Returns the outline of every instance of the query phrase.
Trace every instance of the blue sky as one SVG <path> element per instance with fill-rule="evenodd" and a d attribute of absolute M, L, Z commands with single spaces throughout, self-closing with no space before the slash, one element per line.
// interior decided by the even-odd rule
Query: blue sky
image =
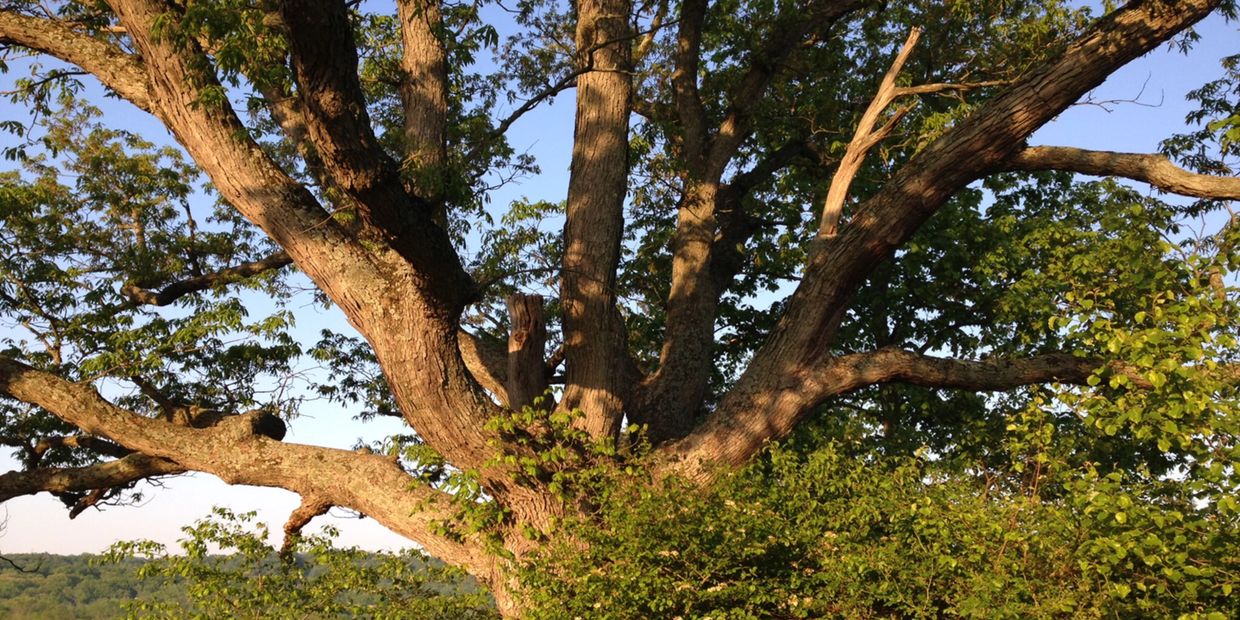
<path fill-rule="evenodd" d="M 170 544 L 180 536 L 180 527 L 206 515 L 212 506 L 223 505 L 238 511 L 257 510 L 276 532 L 298 500 L 294 494 L 279 490 L 248 487 L 229 487 L 210 475 L 194 474 L 165 480 L 159 489 L 148 489 L 148 499 L 142 506 L 89 510 L 71 522 L 59 501 L 47 495 L 19 498 L 0 505 L 0 519 L 7 518 L 7 527 L 0 539 L 0 553 L 40 552 L 73 553 L 101 551 L 117 540 L 147 538 Z M 1164 47 L 1122 69 L 1092 95 L 1095 101 L 1138 99 L 1140 104 L 1076 105 L 1030 139 L 1030 144 L 1062 145 L 1131 152 L 1154 152 L 1162 139 L 1181 130 L 1188 107 L 1183 94 L 1220 75 L 1219 57 L 1240 52 L 1236 26 L 1213 16 L 1197 28 L 1203 39 L 1188 55 Z M 526 150 L 537 157 L 543 174 L 497 190 L 492 205 L 504 205 L 517 198 L 560 200 L 565 196 L 572 129 L 572 92 L 528 114 L 513 126 L 510 137 L 517 151 Z M 403 430 L 402 424 L 389 420 L 363 424 L 352 421 L 350 413 L 328 403 L 312 402 L 305 406 L 303 416 L 293 423 L 288 441 L 349 448 L 360 438 L 372 440 Z M 331 522 L 343 531 L 341 542 L 373 549 L 404 547 L 410 543 L 370 520 L 352 518 L 334 513 L 315 522 Z M 141 133 L 154 142 L 170 141 L 163 127 L 120 102 L 105 107 L 105 120 Z M 308 336 L 303 342 L 313 342 L 321 326 L 345 327 L 338 314 L 299 309 L 297 329 Z M 0 471 L 11 469 L 15 464 L 5 455 L 0 457 Z M 17 118 L 21 110 L 4 110 L 0 119 Z"/>

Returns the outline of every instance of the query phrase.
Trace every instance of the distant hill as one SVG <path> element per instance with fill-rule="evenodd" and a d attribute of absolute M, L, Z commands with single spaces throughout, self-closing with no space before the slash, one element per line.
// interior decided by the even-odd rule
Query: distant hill
<path fill-rule="evenodd" d="M 116 564 L 105 564 L 95 555 L 8 554 L 4 556 L 27 572 L 21 572 L 6 562 L 0 562 L 0 617 L 9 620 L 64 620 L 124 618 L 126 614 L 123 603 L 139 597 L 164 596 L 176 597 L 178 592 L 160 592 L 161 584 L 144 584 L 137 579 L 136 572 L 142 560 L 129 560 Z"/>
<path fill-rule="evenodd" d="M 266 587 L 230 589 L 228 595 L 214 590 L 205 594 L 193 578 L 171 578 L 160 574 L 140 580 L 137 573 L 147 560 L 130 558 L 115 564 L 98 555 L 5 554 L 0 562 L 0 620 L 91 620 L 124 618 L 128 616 L 127 602 L 157 603 L 161 609 L 156 615 L 221 617 L 239 610 L 252 617 L 279 617 L 295 608 L 299 617 L 316 617 L 325 603 L 334 606 L 324 617 L 380 615 L 391 618 L 394 610 L 403 618 L 492 618 L 495 612 L 490 597 L 470 580 L 445 575 L 439 562 L 361 552 L 340 562 L 319 563 L 309 555 L 297 554 L 295 564 L 308 580 L 298 594 L 284 590 L 289 582 L 265 580 L 276 575 L 242 555 L 209 556 L 223 562 L 214 565 L 219 575 L 233 583 L 266 583 Z M 365 569 L 385 566 L 391 572 L 374 574 L 364 583 L 353 582 L 354 578 L 364 578 Z M 401 577 L 392 568 L 393 559 L 414 571 Z M 344 575 L 345 582 L 331 582 L 332 575 Z M 269 606 L 284 611 L 275 615 Z M 138 615 L 150 615 L 150 607 Z"/>

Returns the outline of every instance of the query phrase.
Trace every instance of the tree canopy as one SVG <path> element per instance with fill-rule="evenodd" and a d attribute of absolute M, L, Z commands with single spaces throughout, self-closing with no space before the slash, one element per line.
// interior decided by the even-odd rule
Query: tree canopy
<path fill-rule="evenodd" d="M 611 617 L 706 612 L 748 599 L 743 615 L 979 615 L 1010 594 L 1012 615 L 1226 614 L 1236 569 L 1238 406 L 1236 160 L 1240 153 L 1240 55 L 1222 59 L 1217 78 L 1189 94 L 1197 109 L 1151 154 L 1029 144 L 1032 135 L 1130 61 L 1162 46 L 1193 46 L 1193 25 L 1213 12 L 1234 20 L 1236 5 L 1224 0 L 1136 0 L 1097 11 L 1060 0 L 890 3 L 859 0 L 576 0 L 357 3 L 340 0 L 5 2 L 0 7 L 0 44 L 14 108 L 29 112 L 3 124 L 14 137 L 0 181 L 0 439 L 23 467 L 0 476 L 0 499 L 50 491 L 72 512 L 133 499 L 140 481 L 197 470 L 236 484 L 287 488 L 303 498 L 284 528 L 291 545 L 308 522 L 336 505 L 372 517 L 490 588 L 502 615 L 557 613 L 606 602 Z M 527 113 L 557 96 L 574 100 L 570 175 L 562 199 L 493 204 L 495 188 L 536 171 L 539 162 L 512 147 L 506 134 Z M 402 418 L 408 432 L 353 451 L 281 441 L 310 398 L 339 403 L 342 416 Z M 347 322 L 308 342 L 293 329 L 313 306 L 336 308 Z M 164 126 L 175 147 L 128 127 L 120 106 Z M 774 567 L 799 567 L 763 591 L 743 590 Z M 669 540 L 700 551 L 684 561 Z M 721 593 L 686 602 L 680 591 Z"/>

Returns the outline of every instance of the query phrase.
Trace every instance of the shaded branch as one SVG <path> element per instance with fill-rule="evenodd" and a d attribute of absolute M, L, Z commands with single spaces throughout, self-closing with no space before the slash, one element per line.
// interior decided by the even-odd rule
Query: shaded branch
<path fill-rule="evenodd" d="M 143 110 L 154 113 L 147 72 L 138 57 L 127 53 L 117 46 L 78 31 L 63 22 L 22 15 L 7 11 L 0 11 L 0 44 L 20 45 L 55 57 L 77 66 L 94 75 L 105 86 Z"/>
<path fill-rule="evenodd" d="M 720 295 L 727 290 L 733 279 L 744 265 L 744 249 L 750 237 L 762 227 L 775 224 L 754 216 L 746 211 L 745 202 L 756 189 L 770 182 L 777 173 L 799 158 L 812 154 L 812 146 L 803 139 L 795 139 L 768 153 L 750 169 L 737 175 L 720 188 L 717 204 L 719 231 L 712 246 L 710 271 L 716 295 Z"/>
<path fill-rule="evenodd" d="M 347 8 L 340 0 L 283 0 L 278 4 L 287 29 L 290 54 L 308 136 L 332 181 L 355 200 L 359 219 L 366 225 L 362 235 L 372 242 L 368 252 L 374 254 L 390 247 L 418 272 L 415 277 L 420 292 L 431 304 L 448 306 L 453 314 L 475 297 L 475 289 L 445 229 L 435 221 L 439 213 L 434 195 L 418 195 L 407 191 L 399 163 L 391 158 L 382 147 L 372 127 L 358 73 L 358 56 Z M 428 119 L 438 114 L 435 104 L 419 101 L 416 116 Z M 436 141 L 436 130 L 424 135 L 416 127 L 417 140 Z M 421 96 L 418 87 L 406 91 L 406 96 Z M 437 154 L 442 149 L 426 142 L 424 146 Z M 425 62 L 436 64 L 429 56 Z"/>
<path fill-rule="evenodd" d="M 108 489 L 128 484 L 151 477 L 181 474 L 187 472 L 185 468 L 171 460 L 139 454 L 130 454 L 119 459 L 99 464 L 73 468 L 42 468 L 29 471 L 13 471 L 0 475 L 0 503 L 16 497 L 42 492 L 57 493 L 68 493 Z"/>
<path fill-rule="evenodd" d="M 469 372 L 482 387 L 494 394 L 503 406 L 508 406 L 509 399 L 506 386 L 507 382 L 507 355 L 502 345 L 487 338 L 478 336 L 464 330 L 457 330 L 457 338 L 462 358 Z"/>
<path fill-rule="evenodd" d="M 896 97 L 930 94 L 937 94 L 947 92 L 960 92 L 980 88 L 1006 85 L 1013 82 L 1010 80 L 989 80 L 978 82 L 950 83 L 932 83 L 899 87 L 894 90 Z"/>
<path fill-rule="evenodd" d="M 791 57 L 812 35 L 825 33 L 839 20 L 863 4 L 861 0 L 814 1 L 807 6 L 783 5 L 757 47 L 745 60 L 743 73 L 726 97 L 723 119 L 710 131 L 698 88 L 702 27 L 708 7 L 705 1 L 693 0 L 683 4 L 672 79 L 673 97 L 681 123 L 679 136 L 686 168 L 672 243 L 672 270 L 666 308 L 666 319 L 658 368 L 642 380 L 630 417 L 647 425 L 651 437 L 681 437 L 690 430 L 708 392 L 720 289 L 715 284 L 725 279 L 710 272 L 715 261 L 712 255 L 720 235 L 719 211 L 722 175 L 752 130 L 752 115 L 760 105 L 772 82 Z M 734 228 L 731 232 L 734 237 L 745 231 Z M 730 249 L 728 260 L 737 258 Z"/>
<path fill-rule="evenodd" d="M 737 87 L 729 93 L 727 114 L 718 127 L 709 149 L 706 178 L 718 179 L 749 133 L 752 113 L 762 102 L 770 82 L 784 66 L 788 58 L 811 35 L 824 33 L 838 21 L 865 4 L 865 0 L 827 0 L 811 3 L 807 6 L 789 5 L 789 9 L 776 18 L 776 25 L 765 38 L 763 47 L 755 52 L 748 61 L 748 67 L 737 83 Z"/>
<path fill-rule="evenodd" d="M 708 4 L 707 0 L 685 0 L 682 4 L 674 58 L 675 67 L 671 77 L 673 99 L 680 123 L 681 142 L 685 158 L 691 167 L 699 176 L 703 174 L 701 167 L 705 165 L 704 159 L 708 145 L 705 109 L 700 97 L 698 86 L 701 45 L 701 32 Z"/>
<path fill-rule="evenodd" d="M 835 395 L 872 385 L 891 383 L 905 383 L 924 387 L 967 390 L 981 392 L 1011 390 L 1022 386 L 1055 382 L 1085 386 L 1088 378 L 1107 363 L 1101 360 L 1077 357 L 1066 353 L 1037 355 L 1025 358 L 1004 358 L 980 360 L 967 360 L 929 356 L 901 349 L 889 348 L 871 352 L 846 355 L 831 359 L 822 370 L 822 375 L 835 378 L 821 398 Z M 1137 388 L 1150 389 L 1153 385 L 1130 365 L 1112 362 L 1111 371 L 1126 375 Z"/>
<path fill-rule="evenodd" d="M 50 450 L 61 448 L 78 448 L 88 450 L 95 453 L 119 459 L 131 454 L 131 450 L 126 449 L 112 442 L 90 435 L 71 435 L 69 436 L 57 436 L 40 438 L 31 452 L 32 460 L 36 464 Z"/>
<path fill-rule="evenodd" d="M 1163 156 L 1156 155 L 1099 151 L 1068 147 L 1039 146 L 1026 148 L 1018 152 L 1004 164 L 1003 168 L 1009 170 L 1054 170 L 1074 172 L 1087 175 L 1123 177 L 1147 183 L 1167 192 L 1194 197 L 1222 200 L 1240 200 L 1240 177 L 1222 177 L 1192 173 L 1177 166 Z"/>
<path fill-rule="evenodd" d="M 142 288 L 134 283 L 127 283 L 120 290 L 135 305 L 165 306 L 188 294 L 205 290 L 231 283 L 292 264 L 292 260 L 286 252 L 278 252 L 263 259 L 234 266 L 215 272 L 171 283 L 157 292 Z"/>

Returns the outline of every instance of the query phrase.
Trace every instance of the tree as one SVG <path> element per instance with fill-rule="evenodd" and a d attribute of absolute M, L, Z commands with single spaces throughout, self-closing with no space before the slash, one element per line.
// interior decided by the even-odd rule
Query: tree
<path fill-rule="evenodd" d="M 11 96 L 34 111 L 33 144 L 8 152 L 24 169 L 4 174 L 0 313 L 34 344 L 12 338 L 0 361 L 5 443 L 17 448 L 26 469 L 0 476 L 0 498 L 53 491 L 73 510 L 125 499 L 134 482 L 189 471 L 209 472 L 230 483 L 288 488 L 304 499 L 285 529 L 291 535 L 333 505 L 371 516 L 492 588 L 503 614 L 521 613 L 514 562 L 535 552 L 558 522 L 593 514 L 596 476 L 616 463 L 703 489 L 802 426 L 824 425 L 890 454 L 924 453 L 969 465 L 973 476 L 1019 480 L 1006 434 L 1035 415 L 1074 448 L 1065 462 L 1153 480 L 1182 475 L 1219 519 L 1234 519 L 1235 394 L 1235 296 L 1227 277 L 1237 258 L 1232 220 L 1197 238 L 1181 234 L 1186 220 L 1212 223 L 1240 190 L 1226 163 L 1237 154 L 1236 58 L 1225 63 L 1226 76 L 1196 92 L 1198 132 L 1170 139 L 1160 156 L 1027 145 L 1030 135 L 1130 61 L 1169 41 L 1191 45 L 1190 27 L 1215 10 L 1235 16 L 1231 2 L 1135 0 L 1098 17 L 1058 2 L 881 3 L 529 1 L 507 9 L 517 27 L 502 36 L 480 4 L 397 0 L 393 15 L 346 2 L 7 2 L 0 30 L 10 61 L 31 51 L 66 64 L 22 63 L 30 72 Z M 564 203 L 514 203 L 497 226 L 487 211 L 488 182 L 526 173 L 534 164 L 508 147 L 504 133 L 528 110 L 571 89 L 577 105 L 570 180 Z M 280 442 L 301 396 L 285 388 L 306 355 L 325 362 L 331 375 L 313 380 L 322 395 L 409 423 L 387 455 Z M 309 279 L 323 302 L 338 307 L 362 339 L 330 331 L 314 346 L 288 337 L 289 310 L 248 322 L 255 293 L 283 301 L 298 292 L 293 270 Z M 184 151 L 162 148 L 106 124 L 77 95 L 84 75 L 166 126 Z M 1083 182 L 1069 173 L 1130 179 L 1201 200 L 1176 207 L 1111 181 Z M 217 204 L 203 206 L 196 175 L 204 175 Z M 484 50 L 501 50 L 499 68 L 476 62 Z M 562 233 L 548 234 L 541 221 L 563 218 Z M 503 118 L 493 112 L 504 96 L 516 109 Z"/>

